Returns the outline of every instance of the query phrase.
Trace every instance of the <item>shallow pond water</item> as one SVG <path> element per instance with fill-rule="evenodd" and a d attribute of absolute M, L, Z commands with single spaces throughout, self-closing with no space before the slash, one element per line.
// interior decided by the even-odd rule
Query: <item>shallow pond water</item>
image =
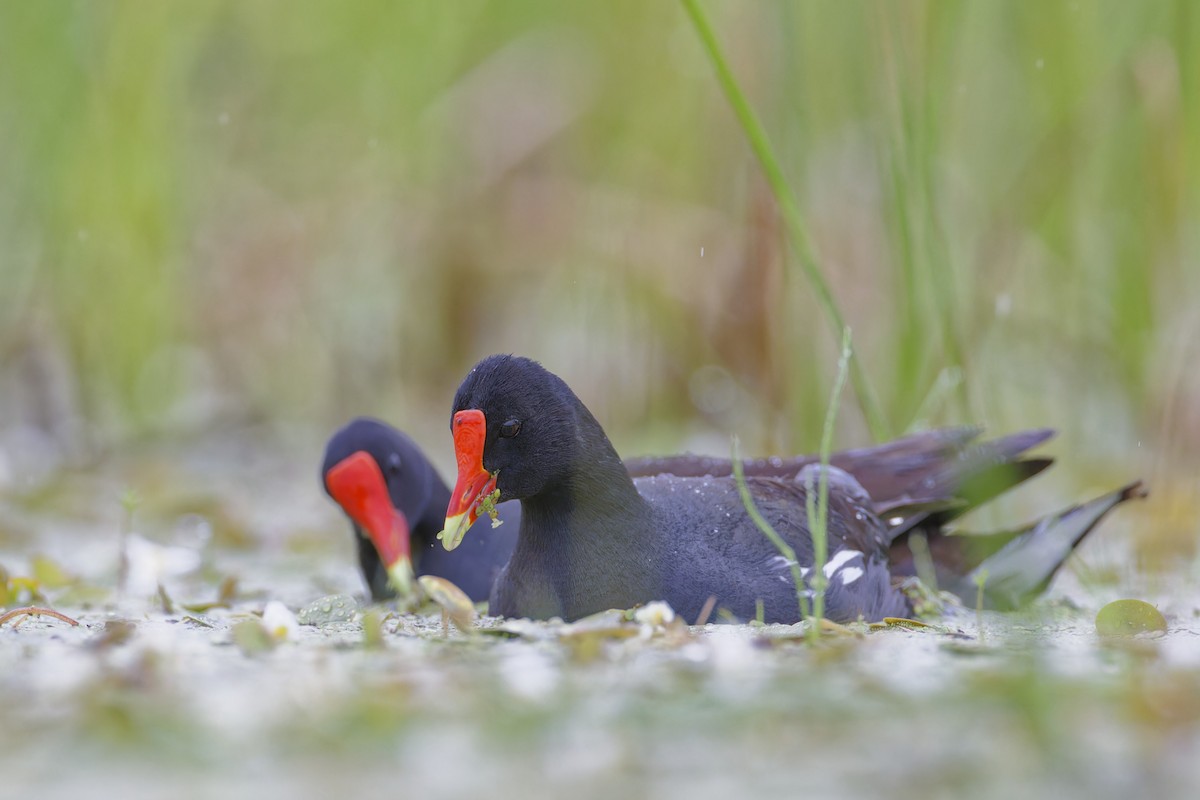
<path fill-rule="evenodd" d="M 801 626 L 647 625 L 607 616 L 572 626 L 480 620 L 480 634 L 445 633 L 437 613 L 401 615 L 379 606 L 324 625 L 284 625 L 276 638 L 261 629 L 260 614 L 274 600 L 294 612 L 335 592 L 364 600 L 346 527 L 317 491 L 309 464 L 286 459 L 266 470 L 253 458 L 217 471 L 203 458 L 181 465 L 150 453 L 106 471 L 79 473 L 3 501 L 0 561 L 11 577 L 43 576 L 38 598 L 21 589 L 8 605 L 49 605 L 79 621 L 78 627 L 44 616 L 10 620 L 0 628 L 0 737 L 6 797 L 96 796 L 149 797 L 329 797 L 353 793 L 374 796 L 721 798 L 735 796 L 878 797 L 1189 797 L 1200 784 L 1200 597 L 1188 571 L 1152 582 L 1118 568 L 1116 583 L 1085 583 L 1069 568 L 1038 607 L 1014 616 L 959 610 L 929 629 L 844 630 L 807 644 Z M 132 524 L 165 591 L 115 592 L 123 519 L 121 492 L 132 484 L 143 494 Z M 1094 614 L 1106 601 L 1124 596 L 1142 597 L 1163 609 L 1170 627 L 1166 635 L 1113 639 L 1095 634 Z M 1121 514 L 1107 524 L 1115 530 L 1088 557 L 1089 573 L 1120 553 Z"/>

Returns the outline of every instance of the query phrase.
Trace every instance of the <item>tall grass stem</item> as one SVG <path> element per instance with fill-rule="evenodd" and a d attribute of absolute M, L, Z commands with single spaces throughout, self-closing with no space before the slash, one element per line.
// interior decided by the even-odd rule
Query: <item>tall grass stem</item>
<path fill-rule="evenodd" d="M 788 563 L 796 591 L 801 619 L 810 617 L 805 584 L 801 568 L 798 563 L 796 552 L 778 533 L 760 512 L 747 485 L 742 464 L 738 436 L 733 436 L 731 445 L 732 454 L 732 470 L 741 500 L 748 514 L 759 529 L 772 543 Z M 814 624 L 809 630 L 816 629 Z"/>
<path fill-rule="evenodd" d="M 696 30 L 704 49 L 712 63 L 718 80 L 762 168 L 781 211 L 799 262 L 813 289 L 835 335 L 847 328 L 844 316 L 817 261 L 809 233 L 801 212 L 765 131 L 742 91 L 730 68 L 706 14 L 697 0 L 681 0 Z M 890 436 L 890 430 L 859 359 L 854 359 L 850 366 L 850 373 L 857 400 L 869 430 L 875 440 L 882 441 Z"/>
<path fill-rule="evenodd" d="M 849 367 L 853 360 L 850 328 L 842 329 L 841 347 L 838 364 L 838 370 L 824 420 L 820 449 L 820 472 L 815 494 L 813 490 L 811 471 L 806 482 L 806 512 L 813 544 L 813 576 L 811 584 L 814 595 L 814 616 L 819 620 L 824 617 L 825 603 L 824 592 L 828 582 L 823 568 L 828 558 L 828 480 L 834 428 L 841 394 L 844 388 Z"/>

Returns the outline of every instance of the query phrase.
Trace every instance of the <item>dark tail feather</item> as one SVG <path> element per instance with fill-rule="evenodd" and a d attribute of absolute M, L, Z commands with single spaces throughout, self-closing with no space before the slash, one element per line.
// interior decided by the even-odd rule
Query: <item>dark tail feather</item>
<path fill-rule="evenodd" d="M 979 444 L 972 444 L 982 430 L 976 426 L 927 430 L 885 444 L 833 453 L 829 463 L 851 474 L 872 497 L 876 512 L 885 517 L 903 509 L 958 508 L 960 514 L 1039 472 L 1051 463 L 1048 459 L 1017 460 L 1021 454 L 1050 438 L 1054 433 L 1050 428 L 1027 431 Z M 733 474 L 729 458 L 685 454 L 665 457 L 626 459 L 625 464 L 632 477 L 672 474 L 681 477 L 726 477 Z M 743 461 L 745 476 L 793 479 L 801 469 L 820 460 L 814 455 L 785 458 L 747 459 Z"/>
<path fill-rule="evenodd" d="M 884 444 L 836 452 L 831 455 L 830 463 L 852 474 L 876 501 L 886 501 L 901 494 L 925 477 L 938 472 L 962 453 L 972 440 L 979 436 L 981 429 L 972 425 L 923 431 Z M 626 458 L 625 464 L 632 477 L 672 474 L 680 477 L 729 477 L 732 473 L 732 464 L 729 458 L 684 454 L 664 457 Z M 744 459 L 743 468 L 746 476 L 793 479 L 803 467 L 819 462 L 819 456 L 810 454 L 790 457 Z"/>
<path fill-rule="evenodd" d="M 892 504 L 876 504 L 876 511 L 886 519 L 900 518 L 900 522 L 891 528 L 892 542 L 902 543 L 902 538 L 913 530 L 922 530 L 932 538 L 942 535 L 940 531 L 946 524 L 993 499 L 1006 491 L 1035 476 L 1051 465 L 1054 460 L 1047 458 L 1039 458 L 992 465 L 962 474 L 946 475 L 942 481 L 927 492 L 907 496 Z"/>
<path fill-rule="evenodd" d="M 877 513 L 885 517 L 906 516 L 904 524 L 893 531 L 894 538 L 916 527 L 933 530 L 1041 472 L 1052 463 L 1052 459 L 1044 458 L 1018 460 L 1020 455 L 1054 436 L 1052 429 L 1039 429 L 1014 434 L 967 448 L 954 458 L 945 461 L 905 491 L 885 499 L 875 495 Z"/>
<path fill-rule="evenodd" d="M 974 536 L 947 535 L 943 530 L 946 524 L 1038 474 L 1054 462 L 1048 458 L 1018 459 L 1023 453 L 1052 437 L 1055 432 L 1050 429 L 1037 429 L 1018 433 L 973 446 L 919 484 L 889 507 L 876 507 L 881 517 L 899 521 L 890 530 L 892 541 L 889 559 L 898 569 L 898 574 L 914 574 L 909 535 L 914 531 L 923 532 L 941 581 L 943 572 L 951 577 L 963 575 L 1005 544 L 1019 532 Z"/>
<path fill-rule="evenodd" d="M 939 526 L 984 503 L 1024 481 L 1038 474 L 1054 462 L 1048 458 L 1016 460 L 1024 453 L 1054 436 L 1053 429 L 1039 429 L 1014 434 L 980 444 L 966 450 L 956 463 L 951 463 L 938 475 L 928 482 L 933 484 L 933 491 L 959 498 L 964 502 L 952 515 L 944 515 L 933 522 Z"/>
<path fill-rule="evenodd" d="M 1147 493 L 1139 481 L 1042 520 L 1021 530 L 978 537 L 967 534 L 941 537 L 942 542 L 960 538 L 967 549 L 972 539 L 979 539 L 984 548 L 982 553 L 999 544 L 998 549 L 987 555 L 967 574 L 939 570 L 940 587 L 952 591 L 970 605 L 976 604 L 977 580 L 986 571 L 984 590 L 984 607 L 999 610 L 1013 610 L 1041 594 L 1072 551 L 1109 511 L 1127 500 L 1145 497 Z M 934 561 L 941 566 L 945 565 L 934 550 Z M 970 554 L 961 558 L 967 562 L 976 560 Z"/>

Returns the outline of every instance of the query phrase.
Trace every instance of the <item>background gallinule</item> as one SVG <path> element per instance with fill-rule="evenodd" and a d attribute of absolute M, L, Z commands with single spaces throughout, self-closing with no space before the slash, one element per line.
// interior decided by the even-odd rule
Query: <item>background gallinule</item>
<path fill-rule="evenodd" d="M 418 445 L 407 435 L 379 420 L 358 417 L 336 431 L 327 444 L 321 473 L 324 488 L 350 518 L 356 535 L 361 570 L 374 600 L 394 598 L 398 586 L 403 594 L 411 593 L 413 575 L 432 574 L 453 581 L 475 601 L 487 599 L 498 570 L 508 561 L 516 540 L 521 508 L 515 503 L 504 503 L 498 512 L 508 524 L 479 533 L 459 551 L 449 552 L 437 545 L 436 537 L 443 524 L 442 513 L 450 498 L 450 490 Z"/>

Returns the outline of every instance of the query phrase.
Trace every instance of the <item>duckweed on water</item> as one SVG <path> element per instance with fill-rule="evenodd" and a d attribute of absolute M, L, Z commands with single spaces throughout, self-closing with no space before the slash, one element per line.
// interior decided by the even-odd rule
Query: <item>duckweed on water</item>
<path fill-rule="evenodd" d="M 1158 609 L 1145 601 L 1134 599 L 1124 599 L 1111 602 L 1101 608 L 1095 619 L 1096 632 L 1103 636 L 1129 636 L 1141 633 L 1167 632 L 1166 620 Z"/>
<path fill-rule="evenodd" d="M 496 504 L 500 495 L 500 490 L 497 488 L 487 495 L 483 496 L 479 502 L 479 509 L 491 519 L 491 524 L 492 528 L 497 528 L 504 522 L 499 519 Z"/>

